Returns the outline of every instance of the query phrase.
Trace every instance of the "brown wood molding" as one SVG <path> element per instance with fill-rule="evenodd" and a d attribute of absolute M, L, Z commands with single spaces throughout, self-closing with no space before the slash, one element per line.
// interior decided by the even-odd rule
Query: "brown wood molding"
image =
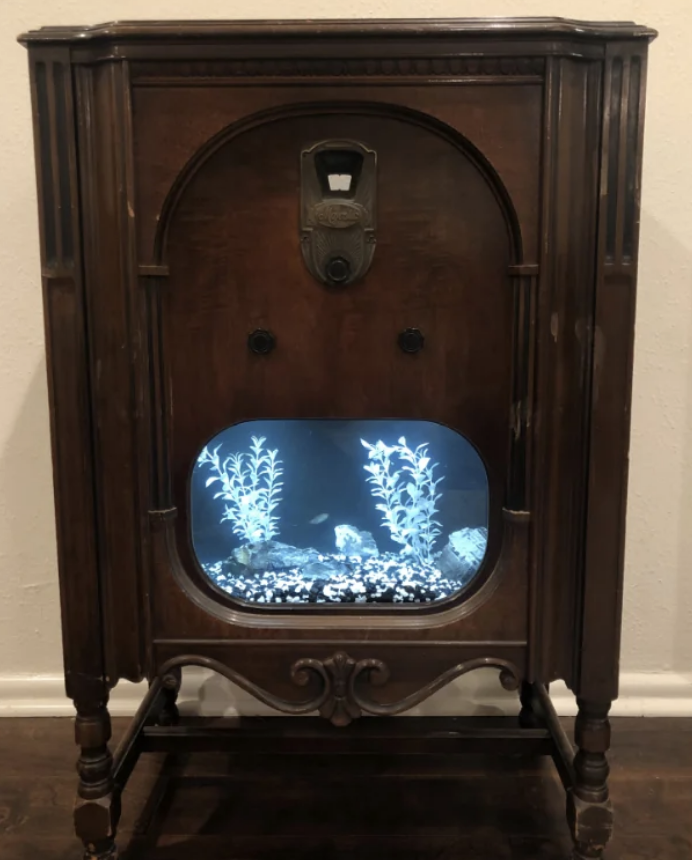
<path fill-rule="evenodd" d="M 467 77 L 477 79 L 490 78 L 502 80 L 515 77 L 534 82 L 542 80 L 545 63 L 544 58 L 512 56 L 484 57 L 448 56 L 418 57 L 403 56 L 387 58 L 300 58 L 282 59 L 270 58 L 244 59 L 191 64 L 182 68 L 171 65 L 149 73 L 144 69 L 139 69 L 135 80 L 138 85 L 174 83 L 177 78 L 186 83 L 195 78 L 222 80 L 227 83 L 237 79 L 258 77 L 275 78 L 338 78 L 345 77 L 368 78 L 407 78 L 454 79 Z"/>
<path fill-rule="evenodd" d="M 491 34 L 497 38 L 520 36 L 531 38 L 565 36 L 579 40 L 652 39 L 657 35 L 655 30 L 629 22 L 590 22 L 556 17 L 526 18 L 491 18 L 439 19 L 376 19 L 364 21 L 326 19 L 306 21 L 295 20 L 277 21 L 125 21 L 85 27 L 51 26 L 27 32 L 18 38 L 23 44 L 42 43 L 155 40 L 209 40 L 273 38 L 281 40 L 318 37 L 326 42 L 333 38 L 366 39 L 380 37 L 412 39 L 422 36 L 429 38 L 486 37 Z"/>
<path fill-rule="evenodd" d="M 343 727 L 364 714 L 379 716 L 394 716 L 411 709 L 460 676 L 481 668 L 496 668 L 500 670 L 500 682 L 504 689 L 511 691 L 518 690 L 521 674 L 517 666 L 508 660 L 491 657 L 481 657 L 465 661 L 448 669 L 424 687 L 402 699 L 384 704 L 372 699 L 366 692 L 368 686 L 385 687 L 390 677 L 390 669 L 383 660 L 376 658 L 354 659 L 345 651 L 337 651 L 326 660 L 310 657 L 300 658 L 291 665 L 290 674 L 291 682 L 300 687 L 311 687 L 318 690 L 311 698 L 297 702 L 281 698 L 267 691 L 224 663 L 212 658 L 191 654 L 185 654 L 170 660 L 161 667 L 160 676 L 165 678 L 174 671 L 185 666 L 197 666 L 215 671 L 253 695 L 259 700 L 284 713 L 295 715 L 303 715 L 317 711 L 336 726 Z"/>

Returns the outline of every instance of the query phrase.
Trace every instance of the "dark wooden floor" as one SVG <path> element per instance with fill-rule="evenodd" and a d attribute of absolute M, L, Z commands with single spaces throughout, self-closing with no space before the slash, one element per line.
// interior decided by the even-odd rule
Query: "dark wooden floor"
<path fill-rule="evenodd" d="M 120 844 L 130 860 L 406 860 L 566 860 L 570 845 L 565 823 L 563 793 L 549 760 L 483 759 L 479 757 L 435 758 L 324 757 L 259 756 L 253 759 L 205 754 L 175 761 L 152 756 L 143 758 L 124 797 Z M 608 860 L 692 860 L 692 720 L 615 720 L 612 765 L 612 795 L 616 808 L 617 835 L 607 854 Z M 0 720 L 0 859 L 5 860 L 78 860 L 82 855 L 71 833 L 71 812 L 75 779 L 71 720 L 6 720 Z"/>

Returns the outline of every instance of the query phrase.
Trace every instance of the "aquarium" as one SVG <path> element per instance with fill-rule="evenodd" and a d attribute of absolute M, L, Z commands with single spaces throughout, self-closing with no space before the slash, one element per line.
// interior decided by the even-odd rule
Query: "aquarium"
<path fill-rule="evenodd" d="M 210 440 L 199 454 L 191 476 L 191 532 L 193 549 L 203 571 L 217 587 L 235 599 L 254 604 L 428 604 L 450 598 L 465 588 L 478 573 L 485 556 L 488 537 L 488 479 L 484 465 L 474 445 L 449 427 L 418 420 L 314 420 L 257 420 L 231 426 Z"/>

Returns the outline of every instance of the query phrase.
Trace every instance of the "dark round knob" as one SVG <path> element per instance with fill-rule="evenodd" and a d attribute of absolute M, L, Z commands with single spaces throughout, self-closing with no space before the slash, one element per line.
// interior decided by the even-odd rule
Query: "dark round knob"
<path fill-rule="evenodd" d="M 344 258 L 339 256 L 335 256 L 328 261 L 326 267 L 326 274 L 329 281 L 335 284 L 343 284 L 350 278 L 351 268 L 349 261 Z"/>
<path fill-rule="evenodd" d="M 250 334 L 248 338 L 248 345 L 251 351 L 255 353 L 264 355 L 269 353 L 275 348 L 276 344 L 275 338 L 269 331 L 262 329 L 257 329 Z"/>
<path fill-rule="evenodd" d="M 423 348 L 424 342 L 424 337 L 420 330 L 415 328 L 408 328 L 399 334 L 398 339 L 399 346 L 404 353 L 417 353 Z"/>

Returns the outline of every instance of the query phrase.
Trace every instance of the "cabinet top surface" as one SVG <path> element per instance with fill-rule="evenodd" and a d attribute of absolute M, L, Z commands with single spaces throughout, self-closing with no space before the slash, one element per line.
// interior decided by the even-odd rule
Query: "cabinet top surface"
<path fill-rule="evenodd" d="M 93 42 L 206 40 L 215 41 L 243 39 L 352 38 L 476 37 L 539 38 L 565 37 L 590 40 L 637 39 L 652 40 L 657 34 L 655 30 L 632 22 L 592 22 L 553 17 L 436 19 L 300 20 L 230 21 L 219 20 L 199 21 L 130 21 L 114 22 L 93 26 L 48 26 L 22 34 L 18 40 L 27 45 L 35 43 L 78 43 Z"/>

